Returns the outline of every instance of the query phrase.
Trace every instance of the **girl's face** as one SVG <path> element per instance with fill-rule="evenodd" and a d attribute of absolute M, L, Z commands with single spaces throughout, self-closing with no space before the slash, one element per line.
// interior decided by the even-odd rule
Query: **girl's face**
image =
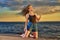
<path fill-rule="evenodd" d="M 33 11 L 33 7 L 31 6 L 29 6 L 28 10 L 31 11 Z"/>

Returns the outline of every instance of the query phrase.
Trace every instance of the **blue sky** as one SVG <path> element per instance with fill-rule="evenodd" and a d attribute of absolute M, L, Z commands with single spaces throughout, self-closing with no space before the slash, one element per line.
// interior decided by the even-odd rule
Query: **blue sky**
<path fill-rule="evenodd" d="M 18 4 L 19 0 L 0 0 L 0 6 L 8 6 L 8 2 L 10 4 Z M 52 2 L 50 1 L 54 2 L 57 2 L 57 0 L 41 0 L 40 1 L 45 2 Z M 30 0 L 25 0 L 23 1 L 28 1 Z M 39 1 L 39 0 L 34 0 L 34 1 Z M 31 0 L 29 1 L 32 1 L 33 1 L 33 0 Z"/>
<path fill-rule="evenodd" d="M 19 0 L 0 0 L 0 7 L 5 10 L 6 8 L 6 10 L 9 9 L 10 10 L 12 8 L 11 5 L 13 6 L 15 6 L 15 4 L 18 5 L 20 3 Z M 35 0 L 33 1 L 38 1 L 49 2 L 51 1 L 56 2 L 58 0 Z M 24 0 L 27 1 L 28 1 L 28 0 Z M 8 5 L 9 3 L 10 5 Z M 33 0 L 30 0 L 31 1 Z M 18 4 L 18 2 L 19 2 L 19 3 Z"/>

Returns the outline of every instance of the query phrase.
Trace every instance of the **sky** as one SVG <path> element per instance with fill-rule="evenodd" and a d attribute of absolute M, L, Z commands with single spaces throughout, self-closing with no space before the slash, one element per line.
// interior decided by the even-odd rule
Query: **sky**
<path fill-rule="evenodd" d="M 60 0 L 1 0 L 0 1 L 0 2 L 4 2 L 3 3 L 7 1 L 44 1 L 48 2 L 53 1 L 55 2 L 56 1 L 56 2 Z"/>
<path fill-rule="evenodd" d="M 28 4 L 26 2 L 24 3 L 22 2 L 21 4 L 21 1 L 38 1 L 42 2 L 43 5 L 44 1 L 46 3 L 51 2 L 57 2 L 59 0 L 0 0 L 0 8 L 4 8 L 4 11 L 7 7 L 7 9 L 12 10 L 16 8 L 17 9 L 19 5 L 23 5 L 26 4 L 24 5 Z M 33 3 L 35 4 L 31 3 L 36 6 L 38 3 L 37 4 Z M 41 4 L 40 2 L 39 6 Z M 17 7 L 15 7 L 16 4 Z M 50 4 L 52 5 L 53 3 Z"/>
<path fill-rule="evenodd" d="M 28 1 L 26 2 L 31 1 L 39 1 L 43 3 L 44 2 L 48 3 L 49 2 L 57 2 L 59 0 L 0 0 L 0 6 L 5 5 L 7 5 L 12 4 L 10 5 L 14 4 L 18 4 L 21 3 L 21 1 Z M 23 3 L 24 2 L 22 2 L 22 3 Z"/>
<path fill-rule="evenodd" d="M 0 0 L 0 15 L 3 12 L 11 11 L 13 8 L 18 8 L 18 7 L 21 7 L 19 5 L 22 5 L 26 3 L 26 1 L 29 1 L 29 0 Z M 55 13 L 55 14 L 50 15 L 48 14 L 48 15 L 44 15 L 42 16 L 41 21 L 60 21 L 60 13 Z M 5 16 L 2 16 L 2 18 L 0 18 L 1 20 L 0 21 L 5 21 L 6 20 L 6 21 L 13 20 L 14 21 L 15 20 L 15 21 L 20 21 L 20 15 L 18 16 L 17 17 L 16 16 L 13 16 L 13 17 L 12 16 L 8 16 L 5 18 Z M 34 2 L 35 1 L 36 2 L 36 1 L 39 1 L 43 3 L 45 2 L 45 3 L 48 3 L 48 2 L 53 2 L 53 3 L 51 3 L 51 6 L 54 2 L 57 2 L 58 3 L 60 0 L 58 1 L 58 0 L 30 0 L 30 1 L 33 1 Z M 25 3 L 21 2 L 24 1 Z M 38 5 L 34 3 L 35 5 Z M 23 18 L 22 20 L 24 20 Z M 20 3 L 23 3 L 23 4 Z M 49 16 L 47 17 L 47 16 Z M 18 18 L 16 19 L 16 18 Z M 40 5 L 40 4 L 39 4 Z M 16 17 L 16 18 L 15 18 Z"/>

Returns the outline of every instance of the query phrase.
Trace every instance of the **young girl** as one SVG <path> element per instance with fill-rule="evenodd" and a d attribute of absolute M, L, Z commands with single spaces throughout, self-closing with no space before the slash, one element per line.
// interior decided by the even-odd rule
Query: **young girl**
<path fill-rule="evenodd" d="M 25 24 L 24 30 L 25 32 L 23 36 L 21 37 L 28 37 L 32 30 L 33 33 L 33 36 L 36 38 L 38 38 L 38 32 L 37 27 L 37 23 L 40 19 L 40 16 L 35 13 L 34 14 L 34 10 L 32 6 L 33 5 L 28 5 L 27 7 L 22 10 L 22 12 L 24 15 L 26 19 Z"/>

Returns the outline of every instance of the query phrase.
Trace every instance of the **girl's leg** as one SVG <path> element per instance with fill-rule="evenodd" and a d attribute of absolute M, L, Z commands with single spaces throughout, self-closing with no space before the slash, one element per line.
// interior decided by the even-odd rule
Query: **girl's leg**
<path fill-rule="evenodd" d="M 30 31 L 26 31 L 24 37 L 28 37 L 30 33 Z"/>
<path fill-rule="evenodd" d="M 33 29 L 32 29 L 34 37 L 34 38 L 38 38 L 38 29 L 37 24 L 33 24 Z"/>
<path fill-rule="evenodd" d="M 36 38 L 38 38 L 38 32 L 34 32 L 36 33 Z"/>
<path fill-rule="evenodd" d="M 25 35 L 25 37 L 28 37 L 30 33 L 30 31 L 27 31 Z"/>
<path fill-rule="evenodd" d="M 25 33 L 21 34 L 20 36 L 24 38 L 25 37 Z M 24 31 L 27 32 L 27 30 Z"/>
<path fill-rule="evenodd" d="M 33 32 L 33 34 L 34 38 L 38 38 L 38 32 Z"/>

